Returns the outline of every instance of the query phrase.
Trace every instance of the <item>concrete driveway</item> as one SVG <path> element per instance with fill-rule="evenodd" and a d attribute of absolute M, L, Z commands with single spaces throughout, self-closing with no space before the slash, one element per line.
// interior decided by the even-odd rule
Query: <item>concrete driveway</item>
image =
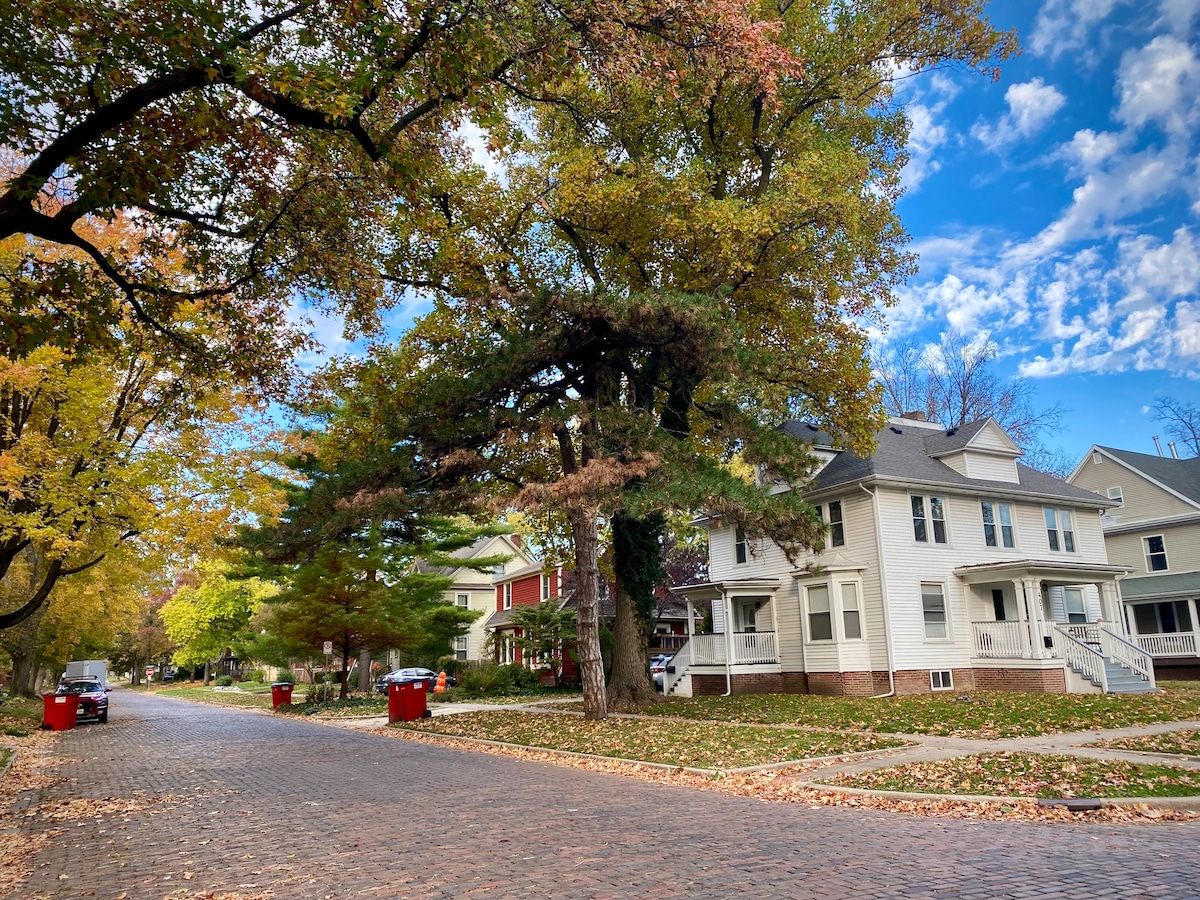
<path fill-rule="evenodd" d="M 1200 898 L 1200 824 L 1113 827 L 994 823 L 920 818 L 843 808 L 777 804 L 400 740 L 288 718 L 194 704 L 115 690 L 110 721 L 65 732 L 56 753 L 76 760 L 63 769 L 74 781 L 44 789 L 23 804 L 69 797 L 170 797 L 135 815 L 54 824 L 30 817 L 23 828 L 63 827 L 65 833 L 40 855 L 23 897 L 202 897 L 208 892 L 253 896 L 269 890 L 272 898 L 740 898 L 908 898 Z"/>

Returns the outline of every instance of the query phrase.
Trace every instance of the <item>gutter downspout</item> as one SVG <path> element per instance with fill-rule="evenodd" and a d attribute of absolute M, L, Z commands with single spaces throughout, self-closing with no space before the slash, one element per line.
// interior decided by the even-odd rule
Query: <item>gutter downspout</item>
<path fill-rule="evenodd" d="M 870 699 L 880 699 L 895 696 L 894 671 L 895 667 L 887 588 L 887 581 L 884 564 L 880 511 L 877 490 L 871 490 L 859 482 L 859 488 L 870 495 L 872 500 L 875 529 L 875 539 L 880 579 L 881 599 L 885 632 L 885 644 L 888 662 L 889 692 L 874 696 Z"/>

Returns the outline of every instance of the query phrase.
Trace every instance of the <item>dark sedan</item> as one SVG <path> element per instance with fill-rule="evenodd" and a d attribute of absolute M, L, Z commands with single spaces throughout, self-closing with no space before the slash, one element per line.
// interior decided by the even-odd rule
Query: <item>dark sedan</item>
<path fill-rule="evenodd" d="M 56 690 L 56 694 L 78 694 L 79 700 L 76 721 L 92 719 L 100 723 L 107 722 L 109 705 L 108 688 L 97 679 L 88 677 L 64 680 Z"/>

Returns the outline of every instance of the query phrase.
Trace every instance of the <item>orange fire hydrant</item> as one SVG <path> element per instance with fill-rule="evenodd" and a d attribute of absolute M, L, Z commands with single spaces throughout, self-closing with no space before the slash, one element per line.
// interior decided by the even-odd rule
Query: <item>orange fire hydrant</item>
<path fill-rule="evenodd" d="M 434 693 L 446 692 L 446 686 L 447 676 L 444 670 L 439 672 L 434 689 Z"/>

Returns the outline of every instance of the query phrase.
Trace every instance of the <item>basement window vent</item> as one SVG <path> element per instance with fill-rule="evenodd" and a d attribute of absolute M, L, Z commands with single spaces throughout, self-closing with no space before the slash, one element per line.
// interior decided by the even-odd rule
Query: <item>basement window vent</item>
<path fill-rule="evenodd" d="M 930 670 L 930 677 L 931 689 L 935 691 L 953 689 L 952 674 L 951 670 Z"/>

